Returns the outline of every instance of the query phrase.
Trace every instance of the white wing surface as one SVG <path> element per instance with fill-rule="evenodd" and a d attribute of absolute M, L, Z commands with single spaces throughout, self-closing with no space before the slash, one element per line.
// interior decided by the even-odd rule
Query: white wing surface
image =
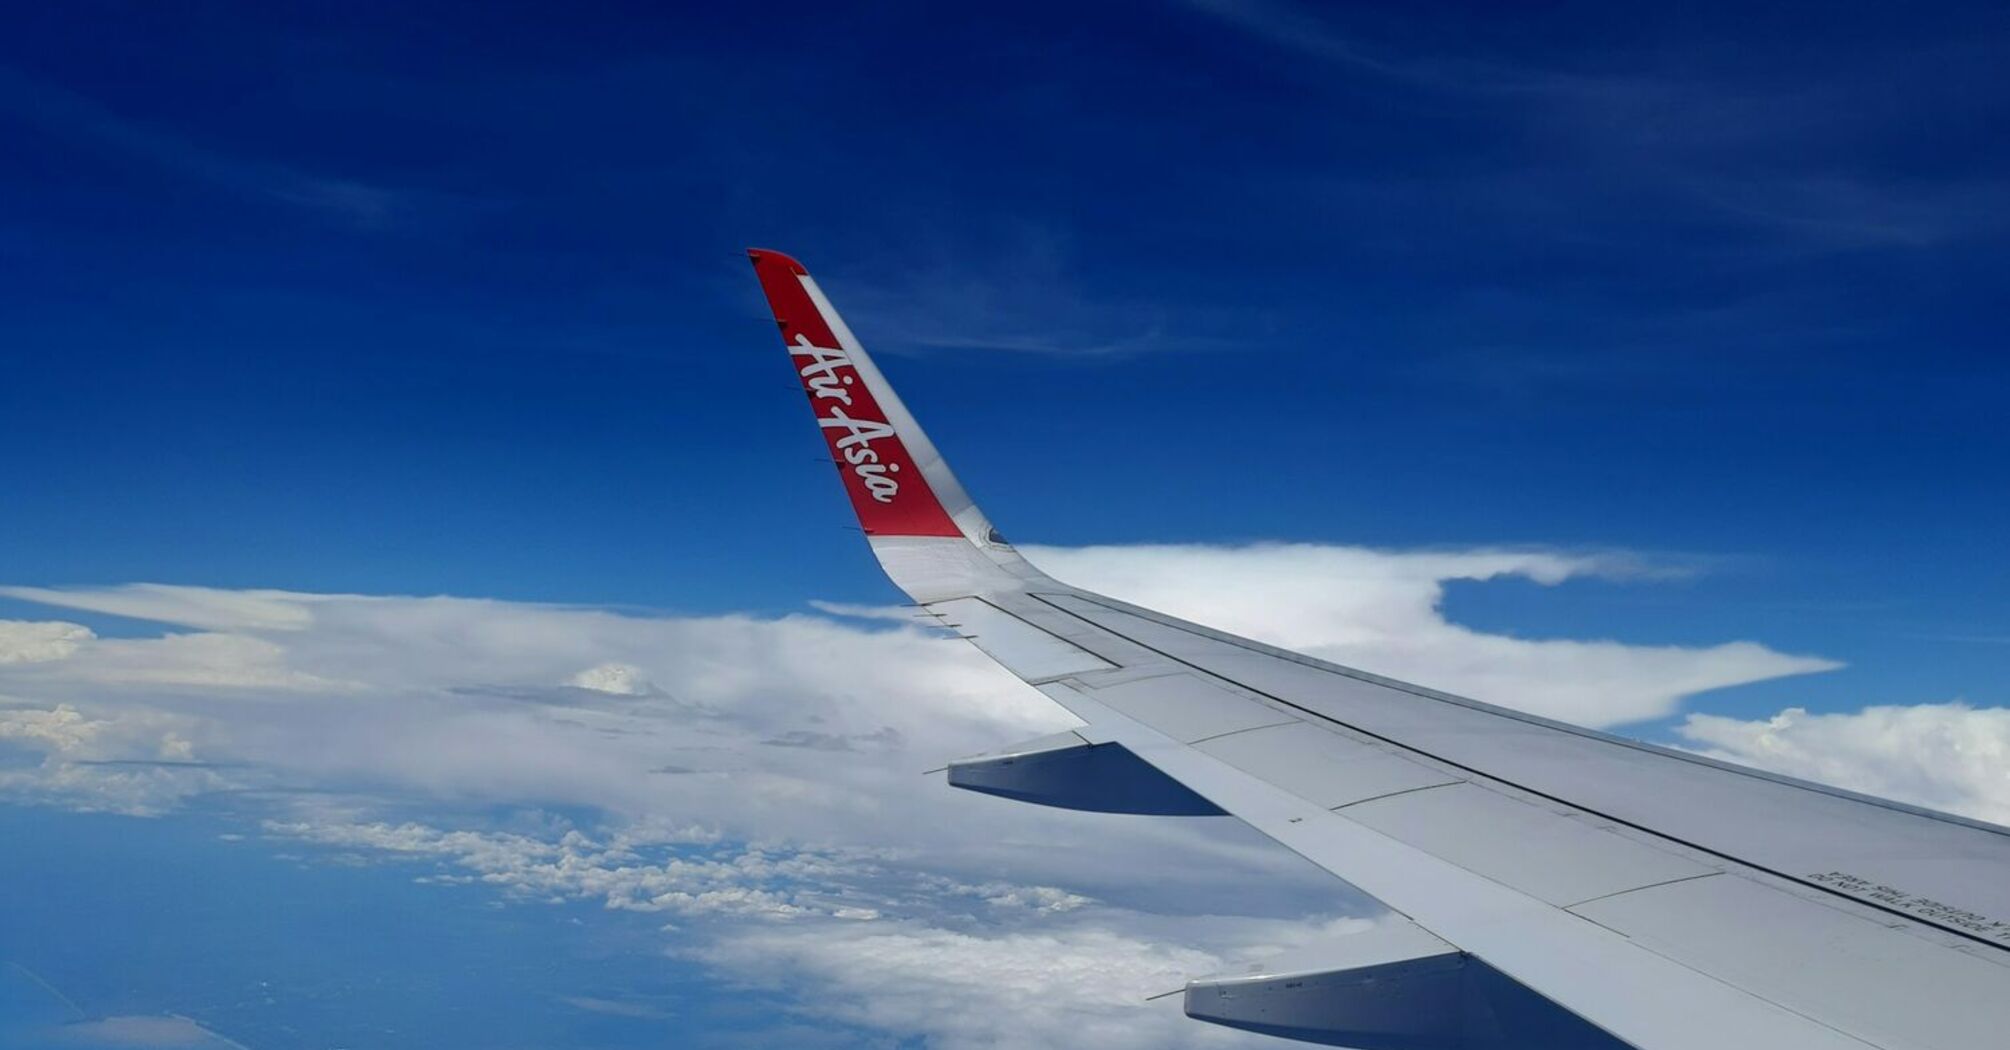
<path fill-rule="evenodd" d="M 779 252 L 749 252 L 870 546 L 890 577 L 923 608 L 1085 723 L 1079 729 L 951 764 L 955 786 L 1062 807 L 1127 813 L 1229 813 L 1385 904 L 1396 914 L 1380 927 L 1241 974 L 1199 976 L 1186 987 L 1186 1011 L 1195 1018 L 1305 1041 L 1380 1050 L 1629 1046 L 1647 1050 L 1777 1050 L 1786 1049 L 1986 1050 L 2010 1046 L 2010 830 L 1604 735 L 1323 662 L 1068 586 L 1041 573 L 1009 546 L 975 505 L 804 268 Z"/>

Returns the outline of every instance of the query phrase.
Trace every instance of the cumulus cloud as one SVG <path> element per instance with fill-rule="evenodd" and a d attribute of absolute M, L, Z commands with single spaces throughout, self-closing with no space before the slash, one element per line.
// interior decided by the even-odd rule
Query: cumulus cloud
<path fill-rule="evenodd" d="M 820 848 L 727 841 L 705 827 L 637 824 L 591 835 L 575 827 L 547 828 L 544 833 L 443 828 L 417 822 L 356 821 L 325 813 L 309 819 L 265 821 L 267 837 L 429 865 L 423 882 L 481 882 L 519 899 L 591 902 L 613 910 L 673 914 L 683 919 L 756 918 L 775 921 L 872 920 L 891 913 L 940 921 L 974 922 L 1038 916 L 1058 916 L 1101 904 L 1092 898 L 1054 886 L 993 881 L 974 883 L 934 873 L 913 863 L 917 858 L 894 850 L 851 847 Z"/>
<path fill-rule="evenodd" d="M 89 720 L 67 705 L 59 705 L 53 709 L 0 712 L 0 740 L 11 740 L 34 744 L 47 751 L 67 752 L 79 749 L 98 735 L 98 731 L 110 723 Z"/>
<path fill-rule="evenodd" d="M 58 621 L 45 622 L 0 620 L 0 664 L 35 663 L 65 659 L 74 654 L 80 646 L 94 638 L 94 633 L 82 625 Z"/>
<path fill-rule="evenodd" d="M 1390 552 L 1366 548 L 1308 544 L 1259 544 L 1235 547 L 1180 545 L 1031 549 L 1028 554 L 1060 579 L 1214 627 L 1425 686 L 1588 726 L 1606 727 L 1673 714 L 1683 697 L 1707 690 L 1840 667 L 1832 660 L 1779 653 L 1755 642 L 1737 641 L 1701 648 L 1632 645 L 1612 641 L 1530 640 L 1475 631 L 1448 621 L 1441 610 L 1446 582 L 1521 577 L 1549 586 L 1580 577 L 1623 579 L 1653 578 L 1670 572 L 1629 556 L 1529 550 Z"/>
<path fill-rule="evenodd" d="M 1259 1046 L 1260 1039 L 1192 1026 L 1164 1003 L 1147 1008 L 1145 997 L 1177 988 L 1190 977 L 1231 970 L 1321 938 L 1345 935 L 1373 925 L 1362 917 L 1262 919 L 1183 912 L 1168 914 L 1110 905 L 1057 887 L 997 881 L 974 883 L 927 872 L 916 857 L 883 850 L 804 849 L 722 842 L 699 829 L 661 828 L 594 836 L 574 828 L 551 834 L 446 829 L 419 823 L 351 822 L 326 818 L 266 823 L 267 836 L 428 866 L 418 882 L 479 882 L 524 900 L 599 902 L 607 908 L 676 919 L 674 954 L 702 961 L 733 981 L 801 994 L 796 1008 L 806 1018 L 865 1026 L 947 1047 L 1037 1047 L 1078 1044 L 1111 1047 Z M 597 1012 L 626 1006 L 595 1000 L 574 1005 Z"/>
<path fill-rule="evenodd" d="M 2010 826 L 2010 708 L 1978 709 L 1959 702 L 1908 706 L 1873 706 L 1854 713 L 1814 714 L 1792 707 L 1769 719 L 1750 721 L 1712 715 L 1690 715 L 1678 730 L 1697 750 L 1714 757 Z"/>
<path fill-rule="evenodd" d="M 203 731 L 200 722 L 187 716 L 147 709 L 118 710 L 99 717 L 88 716 L 69 704 L 58 704 L 51 708 L 0 708 L 0 758 L 26 755 L 28 763 L 0 762 L 0 797 L 60 804 L 76 809 L 142 815 L 159 814 L 194 796 L 232 786 L 224 775 L 197 762 L 192 736 Z"/>
<path fill-rule="evenodd" d="M 1061 1046 L 1189 1047 L 1269 1045 L 1269 1041 L 1193 1023 L 1181 1016 L 1176 998 L 1146 1003 L 1147 998 L 1180 988 L 1190 977 L 1224 972 L 1283 950 L 1368 929 L 1373 923 L 1352 917 L 1323 922 L 1237 922 L 1230 926 L 1188 918 L 1173 937 L 1131 917 L 1099 913 L 1078 924 L 1012 931 L 951 929 L 912 922 L 860 924 L 814 923 L 782 930 L 758 930 L 702 949 L 699 956 L 755 985 L 780 986 L 806 981 L 831 991 L 813 1007 L 818 1014 L 903 1035 L 925 1035 L 932 1047 L 1013 1049 Z"/>
<path fill-rule="evenodd" d="M 332 846 L 429 859 L 516 896 L 552 900 L 597 900 L 610 909 L 712 917 L 721 915 L 781 919 L 815 915 L 848 917 L 872 912 L 869 907 L 843 901 L 837 887 L 862 880 L 874 872 L 873 855 L 863 852 L 721 845 L 704 829 L 630 829 L 600 841 L 574 828 L 552 838 L 520 833 L 442 829 L 422 824 L 351 823 L 307 820 L 266 822 L 267 834 Z"/>

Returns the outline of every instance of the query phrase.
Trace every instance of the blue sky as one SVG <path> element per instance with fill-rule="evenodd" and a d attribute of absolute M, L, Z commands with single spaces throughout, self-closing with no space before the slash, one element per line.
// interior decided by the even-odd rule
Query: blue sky
<path fill-rule="evenodd" d="M 1845 716 L 1868 705 L 2003 704 L 2010 665 L 2003 323 L 2010 97 L 1999 72 L 2010 19 L 1990 5 L 1638 6 L 1319 7 L 1206 1 L 1192 4 L 732 8 L 389 5 L 320 10 L 68 3 L 15 14 L 0 50 L 0 359 L 1 585 L 115 590 L 132 583 L 370 595 L 452 595 L 693 619 L 802 613 L 808 600 L 893 601 L 848 521 L 740 250 L 773 246 L 809 265 L 990 513 L 1016 541 L 1067 546 L 1285 541 L 1387 551 L 1523 550 L 1591 559 L 1555 578 L 1398 575 L 1455 626 L 1532 643 L 1573 639 L 1697 650 L 1741 640 L 1847 665 L 1817 676 L 1755 670 L 1677 707 L 1647 682 L 1631 730 L 1669 739 L 1689 711 L 1759 722 L 1790 706 Z M 176 675 L 169 705 L 119 663 L 65 685 L 0 684 L 14 710 L 69 702 L 91 718 L 142 718 L 151 755 L 190 752 L 223 772 L 109 808 L 155 814 L 199 864 L 257 881 L 277 846 L 211 849 L 218 820 L 256 838 L 276 801 L 220 805 L 209 792 L 259 790 L 343 793 L 352 825 L 450 800 L 469 828 L 566 805 L 576 826 L 612 835 L 644 804 L 570 787 L 331 764 L 202 728 L 225 716 Z M 116 615 L 102 596 L 60 607 L 0 597 L 0 619 L 81 624 L 101 644 L 218 630 L 243 681 L 294 689 L 258 645 L 333 679 L 338 643 L 289 644 L 260 613 Z M 51 850 L 104 832 L 26 810 L 5 817 Z M 876 1014 L 843 1018 L 858 1039 L 961 1040 Z M 360 878 L 387 902 L 418 890 L 378 868 L 336 868 L 285 878 Z M 400 647 L 391 663 L 444 694 L 472 688 Z M 686 945 L 685 980 L 752 963 Z M 586 689 L 543 667 L 481 688 Z M 481 935 L 502 946 L 559 935 L 518 917 Z M 720 820 L 726 849 L 770 830 L 752 817 Z M 50 770 L 56 752 L 0 753 L 0 770 Z M 37 780 L 21 797 L 63 811 L 81 798 Z M 167 993 L 117 1010 L 192 1013 Z"/>
<path fill-rule="evenodd" d="M 1819 606 L 1903 603 L 1877 626 L 1925 634 L 2010 635 L 1991 601 L 2006 579 L 1992 523 L 2001 511 L 2000 271 L 2004 96 L 1989 70 L 2001 19 L 1983 10 L 1930 17 L 1644 14 L 1587 5 L 1420 20 L 1364 11 L 1331 23 L 1285 8 L 1202 8 L 1018 11 L 967 23 L 896 6 L 868 16 L 618 12 L 473 18 L 472 9 L 311 17 L 238 10 L 168 16 L 143 9 L 30 13 L 10 45 L 0 113 L 19 147 L 4 170 L 10 373 L 4 410 L 14 521 L 0 576 L 46 584 L 129 580 L 486 594 L 708 609 L 787 606 L 812 568 L 846 567 L 846 592 L 876 588 L 867 564 L 800 501 L 817 474 L 759 325 L 762 310 L 737 249 L 771 243 L 806 259 L 899 377 L 972 483 L 1016 535 L 1058 542 L 1285 536 L 1401 545 L 1518 541 L 1756 557 L 1773 565 L 1765 591 Z"/>

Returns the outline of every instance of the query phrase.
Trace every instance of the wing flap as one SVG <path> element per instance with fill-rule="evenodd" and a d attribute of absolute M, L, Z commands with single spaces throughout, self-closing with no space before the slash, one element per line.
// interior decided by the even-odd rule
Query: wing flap
<path fill-rule="evenodd" d="M 1392 794 L 1342 807 L 1345 818 L 1381 831 L 1467 869 L 1561 907 L 1640 888 L 1714 874 L 1722 869 L 1595 825 L 1572 812 L 1547 809 L 1468 782 Z"/>
<path fill-rule="evenodd" d="M 1375 798 L 1460 782 L 1459 777 L 1365 742 L 1354 740 L 1321 726 L 1300 721 L 1204 741 L 1193 745 L 1199 750 L 1292 793 L 1330 809 Z"/>
<path fill-rule="evenodd" d="M 951 787 L 1052 807 L 1096 812 L 1172 816 L 1220 816 L 1223 812 L 1182 784 L 1142 761 L 1119 743 L 1092 744 L 1076 732 L 1048 735 L 998 752 L 952 761 L 946 768 Z"/>
<path fill-rule="evenodd" d="M 1614 1050 L 1625 1045 L 1406 919 L 1391 918 L 1364 932 L 1350 934 L 1265 962 L 1246 973 L 1217 975 L 1188 982 L 1183 1005 L 1188 1017 L 1230 1027 L 1288 1038 L 1368 1050 L 1475 1050 L 1482 1047 L 1539 1046 L 1547 1050 Z"/>

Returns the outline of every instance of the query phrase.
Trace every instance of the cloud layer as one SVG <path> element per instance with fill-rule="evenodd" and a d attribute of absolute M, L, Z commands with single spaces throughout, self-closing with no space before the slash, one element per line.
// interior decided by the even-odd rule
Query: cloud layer
<path fill-rule="evenodd" d="M 262 834 L 287 849 L 418 867 L 420 881 L 483 883 L 509 899 L 592 901 L 672 926 L 668 946 L 731 980 L 801 989 L 801 1013 L 955 1047 L 1096 1042 L 1109 1047 L 1241 1045 L 1247 1038 L 1194 1025 L 1138 1001 L 1194 975 L 1359 925 L 1376 907 L 1230 821 L 1133 818 L 1051 811 L 950 791 L 920 770 L 1072 724 L 1066 715 L 960 642 L 878 611 L 826 605 L 826 615 L 657 617 L 493 600 L 300 594 L 142 585 L 70 590 L 0 588 L 5 596 L 166 624 L 158 636 L 107 638 L 60 619 L 0 627 L 0 793 L 9 798 L 137 814 L 160 813 L 209 792 L 250 789 L 267 800 Z M 1596 725 L 1668 715 L 1691 692 L 1835 666 L 1742 640 L 1698 649 L 1510 638 L 1450 624 L 1440 610 L 1445 582 L 1517 576 L 1550 585 L 1577 577 L 1652 578 L 1654 570 L 1628 557 L 1492 550 L 1397 553 L 1325 545 L 1034 550 L 1058 575 L 1129 599 L 1376 671 Z M 1765 724 L 1693 716 L 1684 738 L 1717 754 L 1984 815 L 2004 813 L 2005 714 L 1951 707 L 1812 717 L 1792 710 Z M 1271 892 L 1254 900 L 1240 889 L 1259 879 Z"/>
<path fill-rule="evenodd" d="M 2010 708 L 1977 709 L 1959 702 L 1905 706 L 1873 706 L 1854 713 L 1814 714 L 1792 707 L 1769 719 L 1749 721 L 1711 715 L 1690 715 L 1678 731 L 1691 746 L 1714 757 L 2010 826 Z"/>

